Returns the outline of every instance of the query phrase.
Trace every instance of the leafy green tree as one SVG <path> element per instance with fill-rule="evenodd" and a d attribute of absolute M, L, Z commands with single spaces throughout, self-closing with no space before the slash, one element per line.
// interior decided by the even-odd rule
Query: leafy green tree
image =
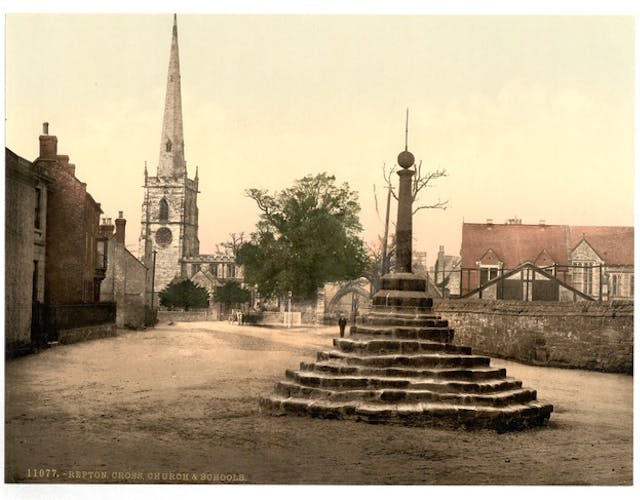
<path fill-rule="evenodd" d="M 264 190 L 250 189 L 245 193 L 256 202 L 261 212 L 256 230 L 250 242 L 241 245 L 237 255 L 238 263 L 244 266 L 244 280 L 257 286 L 262 297 L 283 296 L 290 290 L 298 298 L 310 298 L 324 282 L 355 279 L 361 276 L 367 266 L 368 259 L 364 244 L 358 235 L 362 230 L 358 216 L 360 209 L 355 192 L 350 189 L 347 182 L 337 186 L 335 177 L 324 173 L 313 176 L 309 175 L 296 181 L 292 187 L 271 194 Z"/>
<path fill-rule="evenodd" d="M 231 304 L 239 304 L 249 302 L 251 299 L 251 294 L 248 290 L 244 289 L 235 281 L 229 281 L 222 286 L 215 288 L 215 301 L 220 303 Z"/>
<path fill-rule="evenodd" d="M 159 294 L 160 304 L 166 307 L 179 307 L 187 310 L 191 308 L 205 308 L 209 306 L 209 292 L 203 287 L 195 284 L 189 280 L 183 280 L 181 281 L 175 281 L 166 286 Z"/>

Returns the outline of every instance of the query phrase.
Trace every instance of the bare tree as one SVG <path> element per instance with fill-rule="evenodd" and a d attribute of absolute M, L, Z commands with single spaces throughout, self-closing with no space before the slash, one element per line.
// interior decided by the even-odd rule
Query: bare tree
<path fill-rule="evenodd" d="M 448 200 L 443 201 L 439 199 L 435 202 L 423 204 L 416 203 L 421 193 L 427 189 L 433 187 L 433 182 L 440 178 L 445 177 L 448 175 L 445 169 L 437 169 L 433 171 L 423 171 L 422 166 L 422 160 L 415 168 L 415 174 L 412 185 L 412 201 L 414 205 L 413 214 L 423 209 L 440 209 L 445 210 L 448 204 Z M 383 166 L 383 177 L 394 198 L 398 200 L 397 194 L 395 190 L 392 175 L 397 169 L 397 165 L 387 170 L 386 166 Z"/>
<path fill-rule="evenodd" d="M 216 252 L 220 254 L 236 257 L 238 249 L 240 248 L 245 241 L 245 235 L 244 231 L 239 233 L 229 233 L 230 240 L 216 245 Z"/>
<path fill-rule="evenodd" d="M 369 265 L 363 276 L 372 284 L 372 295 L 376 293 L 380 288 L 382 276 L 388 273 L 393 267 L 395 260 L 395 236 L 392 234 L 390 243 L 387 248 L 383 237 L 379 236 L 377 244 L 367 245 L 367 252 L 369 256 Z"/>

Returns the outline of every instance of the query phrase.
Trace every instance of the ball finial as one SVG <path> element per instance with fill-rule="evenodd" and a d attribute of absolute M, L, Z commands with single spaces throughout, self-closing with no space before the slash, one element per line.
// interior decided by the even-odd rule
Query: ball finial
<path fill-rule="evenodd" d="M 410 152 L 406 150 L 401 152 L 398 156 L 398 165 L 403 168 L 409 168 L 413 166 L 415 162 L 415 160 L 414 155 Z"/>

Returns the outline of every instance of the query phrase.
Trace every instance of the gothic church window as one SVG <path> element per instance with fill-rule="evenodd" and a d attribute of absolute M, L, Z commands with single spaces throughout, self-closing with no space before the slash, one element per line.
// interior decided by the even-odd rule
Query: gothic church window
<path fill-rule="evenodd" d="M 164 198 L 160 200 L 159 209 L 159 220 L 162 222 L 167 222 L 169 218 L 169 208 L 168 203 L 165 198 Z"/>

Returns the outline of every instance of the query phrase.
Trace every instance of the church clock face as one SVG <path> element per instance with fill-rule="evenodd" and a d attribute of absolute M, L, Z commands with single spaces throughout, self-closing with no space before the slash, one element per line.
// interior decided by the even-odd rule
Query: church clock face
<path fill-rule="evenodd" d="M 170 229 L 165 227 L 161 227 L 163 228 L 158 229 L 155 235 L 155 240 L 158 245 L 165 247 L 171 243 L 172 239 L 172 233 Z"/>

